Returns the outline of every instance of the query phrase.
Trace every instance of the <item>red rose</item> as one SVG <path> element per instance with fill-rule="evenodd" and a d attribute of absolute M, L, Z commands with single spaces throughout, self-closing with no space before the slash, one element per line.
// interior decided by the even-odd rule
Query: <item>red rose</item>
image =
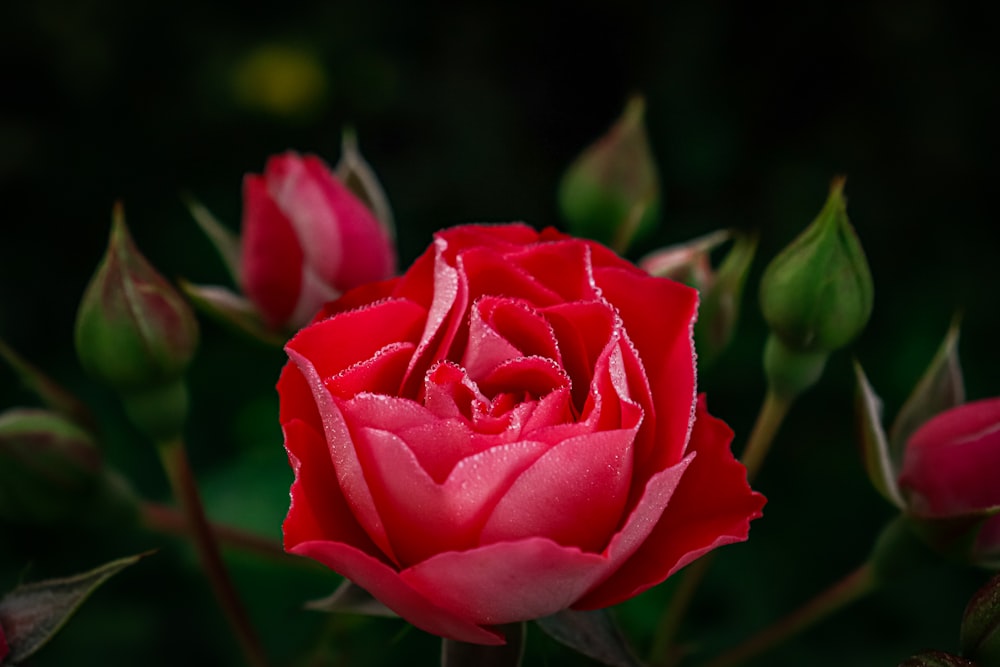
<path fill-rule="evenodd" d="M 963 404 L 937 415 L 922 425 L 907 441 L 898 483 L 907 499 L 908 511 L 919 518 L 940 519 L 978 514 L 1000 506 L 1000 397 Z M 987 520 L 980 530 L 974 550 L 976 560 L 1000 556 L 1000 514 Z"/>
<path fill-rule="evenodd" d="M 416 626 L 452 639 L 486 644 L 503 642 L 494 625 L 542 617 L 566 608 L 593 609 L 618 603 L 652 586 L 711 549 L 747 538 L 749 520 L 758 516 L 765 500 L 748 488 L 744 469 L 730 453 L 731 429 L 707 413 L 704 400 L 696 397 L 692 326 L 696 314 L 697 292 L 669 279 L 653 278 L 597 243 L 512 223 L 504 226 L 461 226 L 438 233 L 433 244 L 401 278 L 360 287 L 332 304 L 286 345 L 290 360 L 279 379 L 280 415 L 289 457 L 296 475 L 284 529 L 286 550 L 318 560 L 351 579 Z"/>
<path fill-rule="evenodd" d="M 370 281 L 387 279 L 395 272 L 395 250 L 389 233 L 362 202 L 351 193 L 318 158 L 287 153 L 269 159 L 263 176 L 248 174 L 244 181 L 244 208 L 242 228 L 241 281 L 243 290 L 269 325 L 276 329 L 305 325 L 325 302 L 337 298 L 342 292 Z"/>

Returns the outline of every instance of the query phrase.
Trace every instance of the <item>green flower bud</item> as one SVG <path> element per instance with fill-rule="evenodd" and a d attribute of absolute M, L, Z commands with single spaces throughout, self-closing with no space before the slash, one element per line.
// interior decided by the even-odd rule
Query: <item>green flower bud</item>
<path fill-rule="evenodd" d="M 175 438 L 182 429 L 187 413 L 187 395 L 183 380 L 183 374 L 195 351 L 198 341 L 197 322 L 189 306 L 180 295 L 153 267 L 137 249 L 127 230 L 121 205 L 115 206 L 108 250 L 86 290 L 77 315 L 75 338 L 77 353 L 85 369 L 118 392 L 133 423 L 148 436 L 159 441 Z"/>
<path fill-rule="evenodd" d="M 872 280 L 862 247 L 848 219 L 843 194 L 844 178 L 833 180 L 828 200 L 814 222 L 769 264 L 761 280 L 760 301 L 764 317 L 772 331 L 790 349 L 805 352 L 831 352 L 847 344 L 860 333 L 869 319 L 873 302 Z"/>
<path fill-rule="evenodd" d="M 65 417 L 53 412 L 37 409 L 12 409 L 0 414 L 0 518 L 15 522 L 43 522 L 64 519 L 72 516 L 95 495 L 103 469 L 101 453 L 87 432 Z"/>
<path fill-rule="evenodd" d="M 121 204 L 115 206 L 109 244 L 105 255 L 86 290 L 77 315 L 75 339 L 78 356 L 87 371 L 121 393 L 151 389 L 179 380 L 195 352 L 198 340 L 197 322 L 190 308 L 180 295 L 153 267 L 135 246 L 125 224 Z"/>
<path fill-rule="evenodd" d="M 566 171 L 559 189 L 559 205 L 571 233 L 600 241 L 623 253 L 632 241 L 652 231 L 659 219 L 660 199 L 657 168 L 654 161 L 644 123 L 645 101 L 640 95 L 630 99 L 621 117 L 604 136 L 585 150 Z"/>

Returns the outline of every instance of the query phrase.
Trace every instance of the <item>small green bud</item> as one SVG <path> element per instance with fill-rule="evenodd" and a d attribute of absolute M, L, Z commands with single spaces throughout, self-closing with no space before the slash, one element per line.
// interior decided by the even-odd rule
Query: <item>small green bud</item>
<path fill-rule="evenodd" d="M 180 295 L 153 267 L 135 246 L 125 224 L 121 204 L 115 206 L 109 243 L 106 253 L 85 292 L 77 315 L 75 337 L 78 356 L 86 370 L 119 392 L 147 389 L 178 380 L 183 374 L 195 351 L 198 340 L 197 322 L 189 306 Z"/>
<path fill-rule="evenodd" d="M 103 468 L 101 453 L 87 432 L 67 418 L 54 412 L 37 409 L 12 409 L 0 414 L 0 518 L 18 523 L 55 521 L 73 516 L 96 492 Z"/>
<path fill-rule="evenodd" d="M 808 228 L 770 262 L 760 283 L 760 301 L 764 317 L 772 331 L 791 349 L 806 352 L 831 352 L 847 344 L 860 333 L 869 319 L 873 303 L 873 287 L 869 269 L 863 250 L 846 214 L 846 203 L 843 196 L 844 178 L 838 178 L 833 181 L 828 199 L 818 216 Z"/>
<path fill-rule="evenodd" d="M 603 137 L 586 149 L 569 167 L 562 180 L 559 190 L 559 206 L 572 234 L 594 239 L 610 246 L 619 252 L 624 252 L 632 241 L 651 232 L 659 220 L 660 198 L 657 168 L 653 158 L 644 122 L 645 101 L 640 95 L 630 99 L 622 115 Z"/>

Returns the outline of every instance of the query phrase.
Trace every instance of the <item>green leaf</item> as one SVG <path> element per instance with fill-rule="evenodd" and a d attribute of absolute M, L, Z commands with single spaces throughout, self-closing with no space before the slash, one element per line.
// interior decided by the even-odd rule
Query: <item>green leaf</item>
<path fill-rule="evenodd" d="M 312 601 L 306 603 L 306 608 L 312 610 L 333 613 L 349 613 L 380 617 L 397 617 L 397 614 L 383 604 L 366 591 L 349 580 L 345 579 L 337 589 L 328 597 Z"/>
<path fill-rule="evenodd" d="M 199 311 L 235 331 L 270 346 L 281 347 L 287 342 L 287 337 L 268 329 L 250 301 L 224 287 L 197 285 L 181 279 L 177 282 L 181 289 Z"/>
<path fill-rule="evenodd" d="M 46 406 L 68 418 L 92 434 L 96 432 L 96 421 L 85 404 L 21 356 L 0 338 L 0 356 L 11 368 L 27 388 L 37 395 Z"/>
<path fill-rule="evenodd" d="M 616 627 L 610 614 L 606 609 L 592 611 L 581 611 L 565 610 L 550 616 L 535 621 L 543 631 L 557 641 L 590 658 L 612 667 L 638 667 L 642 664 L 634 657 L 623 637 Z"/>
<path fill-rule="evenodd" d="M 963 616 L 960 635 L 960 646 L 963 654 L 971 656 L 985 665 L 993 665 L 1000 664 L 1000 575 L 996 575 L 984 586 L 975 593 L 967 606 Z"/>
<path fill-rule="evenodd" d="M 352 128 L 345 128 L 342 135 L 342 151 L 340 159 L 335 169 L 335 174 L 353 194 L 359 198 L 374 214 L 390 239 L 396 238 L 394 216 L 386 194 L 373 169 L 360 153 L 356 134 Z"/>
<path fill-rule="evenodd" d="M 953 320 L 943 341 L 930 364 L 899 412 L 889 432 L 889 452 L 895 464 L 900 464 L 907 440 L 923 423 L 940 413 L 964 403 L 965 397 L 963 378 L 957 348 L 959 337 L 960 319 L 957 315 Z"/>
<path fill-rule="evenodd" d="M 183 195 L 182 197 L 196 223 L 205 234 L 218 252 L 235 285 L 240 283 L 240 258 L 241 254 L 239 237 L 222 224 L 205 206 L 189 195 Z"/>
<path fill-rule="evenodd" d="M 35 653 L 57 633 L 92 592 L 109 578 L 149 554 L 145 553 L 116 560 L 84 573 L 65 578 L 52 579 L 19 586 L 0 599 L 0 625 L 4 630 L 10 650 L 7 659 L 14 664 L 24 660 Z"/>
<path fill-rule="evenodd" d="M 518 667 L 521 663 L 524 651 L 525 623 L 517 623 L 503 626 L 499 628 L 506 637 L 506 644 L 498 646 L 492 646 L 460 642 L 448 639 L 442 640 L 441 667 Z"/>
<path fill-rule="evenodd" d="M 855 360 L 854 365 L 857 386 L 856 390 L 855 407 L 859 438 L 861 443 L 865 469 L 875 489 L 884 497 L 901 510 L 906 506 L 897 483 L 896 463 L 892 460 L 887 439 L 881 422 L 882 412 L 881 401 L 872 388 L 859 362 Z"/>

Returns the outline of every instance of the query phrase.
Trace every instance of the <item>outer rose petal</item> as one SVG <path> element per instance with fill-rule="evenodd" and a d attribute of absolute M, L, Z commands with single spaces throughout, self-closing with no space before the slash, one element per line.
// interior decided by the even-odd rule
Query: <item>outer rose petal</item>
<path fill-rule="evenodd" d="M 443 608 L 424 592 L 417 589 L 401 577 L 399 572 L 354 547 L 340 543 L 323 541 L 311 541 L 297 544 L 290 552 L 317 560 L 361 586 L 383 603 L 413 625 L 428 632 L 459 641 L 490 645 L 504 644 L 503 636 L 497 632 L 481 627 L 464 616 Z"/>
<path fill-rule="evenodd" d="M 290 317 L 298 301 L 302 280 L 303 253 L 291 223 L 269 195 L 265 181 L 261 176 L 249 175 L 244 178 L 244 204 L 240 276 L 243 290 L 257 307 L 269 325 L 278 328 Z"/>
<path fill-rule="evenodd" d="M 500 624 L 544 616 L 566 608 L 600 577 L 606 568 L 606 560 L 599 555 L 584 553 L 572 547 L 563 547 L 543 538 L 531 538 L 512 542 L 495 543 L 467 551 L 442 553 L 402 572 L 403 579 L 426 597 L 459 616 L 483 624 Z"/>
<path fill-rule="evenodd" d="M 573 606 L 582 609 L 594 609 L 619 603 L 659 583 L 685 565 L 718 546 L 746 540 L 751 520 L 758 517 L 765 502 L 763 496 L 751 490 L 746 480 L 746 470 L 733 456 L 729 447 L 733 433 L 726 424 L 708 414 L 703 395 L 697 402 L 697 414 L 688 449 L 694 456 L 678 483 L 665 509 L 648 536 L 635 553 L 607 580 Z M 647 488 L 647 495 L 655 489 L 656 477 Z M 613 558 L 618 545 L 613 543 L 609 553 Z M 642 517 L 632 516 L 629 524 Z"/>

